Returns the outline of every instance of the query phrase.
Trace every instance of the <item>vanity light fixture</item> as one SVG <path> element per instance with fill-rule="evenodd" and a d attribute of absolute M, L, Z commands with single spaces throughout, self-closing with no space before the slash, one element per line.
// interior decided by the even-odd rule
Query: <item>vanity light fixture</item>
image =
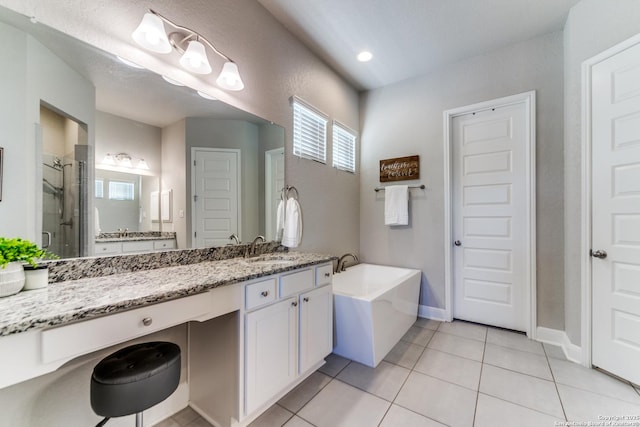
<path fill-rule="evenodd" d="M 132 34 L 133 39 L 142 47 L 157 53 L 170 53 L 172 47 L 182 55 L 179 61 L 182 67 L 193 73 L 200 74 L 210 74 L 212 69 L 207 56 L 207 47 L 225 60 L 222 70 L 215 82 L 224 89 L 234 91 L 242 90 L 244 86 L 237 65 L 227 56 L 222 53 L 208 40 L 196 32 L 185 27 L 176 24 L 153 10 L 149 8 L 149 12 L 145 14 L 140 24 Z M 174 30 L 168 34 L 165 30 L 165 22 Z"/>
<path fill-rule="evenodd" d="M 133 164 L 133 159 L 130 155 L 126 153 L 122 153 L 114 154 L 107 153 L 102 161 L 102 165 L 111 166 L 116 166 L 126 168 L 134 169 Z M 148 165 L 144 159 L 139 159 L 136 165 L 135 169 L 148 170 L 150 169 Z"/>

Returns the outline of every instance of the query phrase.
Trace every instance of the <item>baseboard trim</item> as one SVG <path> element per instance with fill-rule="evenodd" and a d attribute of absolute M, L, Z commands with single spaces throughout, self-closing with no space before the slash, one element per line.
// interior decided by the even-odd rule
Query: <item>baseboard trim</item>
<path fill-rule="evenodd" d="M 537 327 L 536 334 L 536 340 L 542 342 L 552 344 L 561 347 L 567 359 L 575 363 L 583 364 L 582 357 L 582 348 L 572 343 L 565 331 L 558 330 L 542 327 Z"/>
<path fill-rule="evenodd" d="M 418 316 L 424 318 L 440 321 L 447 321 L 446 310 L 444 309 L 423 305 L 419 305 Z"/>

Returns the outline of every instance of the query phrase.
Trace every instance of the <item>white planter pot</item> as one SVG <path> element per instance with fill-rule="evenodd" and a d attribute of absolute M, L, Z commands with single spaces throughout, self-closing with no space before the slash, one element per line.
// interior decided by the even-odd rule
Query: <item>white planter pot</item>
<path fill-rule="evenodd" d="M 25 281 L 25 276 L 23 266 L 21 262 L 11 262 L 4 268 L 0 268 L 0 298 L 18 293 L 24 287 Z"/>
<path fill-rule="evenodd" d="M 25 281 L 24 290 L 33 290 L 40 289 L 44 288 L 48 286 L 48 266 L 42 265 L 35 267 L 28 265 L 24 265 Z"/>

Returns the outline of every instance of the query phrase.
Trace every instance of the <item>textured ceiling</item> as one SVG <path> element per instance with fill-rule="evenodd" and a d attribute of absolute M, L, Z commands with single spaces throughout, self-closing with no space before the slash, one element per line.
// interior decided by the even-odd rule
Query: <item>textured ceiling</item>
<path fill-rule="evenodd" d="M 303 0 L 258 0 L 271 14 L 312 50 L 358 89 L 373 89 L 427 73 L 451 63 L 551 32 L 562 30 L 570 8 L 580 0 Z M 371 50 L 375 58 L 369 63 L 361 63 L 356 60 L 356 54 L 365 49 Z"/>

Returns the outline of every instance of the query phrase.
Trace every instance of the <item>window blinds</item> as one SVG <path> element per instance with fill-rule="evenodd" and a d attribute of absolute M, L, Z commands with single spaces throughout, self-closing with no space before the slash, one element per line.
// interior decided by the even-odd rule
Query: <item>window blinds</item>
<path fill-rule="evenodd" d="M 317 111 L 306 105 L 300 100 L 294 97 L 292 101 L 293 111 L 293 151 L 294 155 L 324 163 L 326 163 L 326 132 L 327 118 Z"/>
<path fill-rule="evenodd" d="M 355 133 L 339 123 L 335 121 L 333 123 L 333 167 L 342 170 L 355 173 L 355 147 L 356 137 Z"/>

